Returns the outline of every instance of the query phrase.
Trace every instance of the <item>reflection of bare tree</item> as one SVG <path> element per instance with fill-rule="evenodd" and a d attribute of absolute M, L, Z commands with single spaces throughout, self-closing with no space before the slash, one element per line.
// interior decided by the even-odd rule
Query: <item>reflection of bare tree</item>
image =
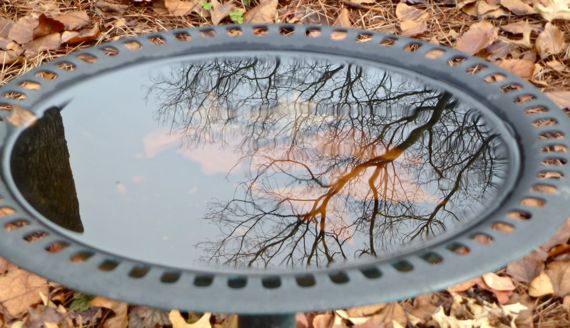
<path fill-rule="evenodd" d="M 223 235 L 220 241 L 201 244 L 211 254 L 210 261 L 236 265 L 265 266 L 277 263 L 292 265 L 318 265 L 365 254 L 378 255 L 380 251 L 421 237 L 428 238 L 446 229 L 446 225 L 482 208 L 486 193 L 494 191 L 501 178 L 498 174 L 505 162 L 494 150 L 498 142 L 477 113 L 460 104 L 448 93 L 421 86 L 416 82 L 378 70 L 369 70 L 357 65 L 318 60 L 299 60 L 271 57 L 231 58 L 181 66 L 164 75 L 156 76 L 148 93 L 161 99 L 156 118 L 184 136 L 184 147 L 191 148 L 206 144 L 215 144 L 229 152 L 240 154 L 241 158 L 227 178 L 239 177 L 233 199 L 213 201 L 205 218 L 217 223 Z"/>

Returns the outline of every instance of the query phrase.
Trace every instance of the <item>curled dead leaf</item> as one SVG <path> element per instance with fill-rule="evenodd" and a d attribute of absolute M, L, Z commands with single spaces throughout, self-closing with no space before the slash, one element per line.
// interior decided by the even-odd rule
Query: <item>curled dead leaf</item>
<path fill-rule="evenodd" d="M 244 21 L 247 23 L 257 24 L 260 23 L 270 23 L 274 22 L 275 17 L 277 13 L 278 0 L 261 0 L 257 6 L 251 9 L 245 13 L 244 17 Z"/>
<path fill-rule="evenodd" d="M 0 37 L 4 38 L 8 38 L 8 34 L 14 23 L 14 22 L 8 19 L 1 17 L 0 18 Z"/>
<path fill-rule="evenodd" d="M 212 21 L 214 25 L 218 25 L 222 20 L 230 15 L 230 12 L 236 8 L 234 5 L 229 2 L 223 3 L 224 4 L 221 3 L 217 0 L 209 0 L 212 5 L 212 9 L 210 12 Z"/>
<path fill-rule="evenodd" d="M 542 251 L 538 250 L 533 252 L 519 260 L 509 263 L 506 270 L 509 275 L 514 279 L 520 282 L 527 283 L 531 281 L 543 271 L 545 266 L 544 262 L 546 259 L 546 253 Z"/>
<path fill-rule="evenodd" d="M 176 16 L 183 16 L 191 14 L 193 12 L 199 13 L 202 9 L 201 5 L 201 1 L 195 0 L 188 1 L 174 0 L 164 0 L 164 4 L 167 10 L 171 15 Z"/>
<path fill-rule="evenodd" d="M 556 261 L 548 264 L 547 268 L 545 272 L 549 277 L 552 282 L 553 289 L 556 296 L 563 297 L 570 294 L 570 261 Z"/>
<path fill-rule="evenodd" d="M 128 6 L 123 4 L 111 2 L 103 0 L 99 0 L 95 3 L 95 7 L 99 9 L 104 12 L 107 12 L 117 14 L 122 14 L 127 10 Z"/>
<path fill-rule="evenodd" d="M 503 68 L 524 79 L 531 79 L 534 69 L 534 62 L 529 60 L 521 59 L 506 59 L 495 62 L 498 66 Z"/>
<path fill-rule="evenodd" d="M 89 17 L 86 11 L 82 10 L 80 11 L 71 11 L 64 14 L 55 16 L 54 19 L 60 22 L 65 26 L 65 30 L 78 30 L 84 27 L 89 24 Z"/>
<path fill-rule="evenodd" d="M 541 58 L 545 58 L 552 55 L 558 54 L 565 50 L 564 33 L 556 26 L 548 22 L 545 26 L 544 31 L 541 32 L 536 40 L 535 46 Z"/>
<path fill-rule="evenodd" d="M 515 289 L 515 287 L 510 277 L 503 277 L 491 272 L 492 273 L 487 273 L 482 276 L 482 278 L 486 285 L 495 290 L 502 291 L 511 291 Z"/>
<path fill-rule="evenodd" d="M 114 317 L 106 320 L 103 324 L 103 328 L 124 328 L 128 327 L 128 313 L 127 315 L 128 308 L 128 304 L 115 301 L 111 300 L 101 297 L 96 297 L 90 301 L 90 304 L 95 307 L 107 308 L 114 312 Z"/>
<path fill-rule="evenodd" d="M 530 282 L 529 287 L 529 295 L 533 297 L 539 297 L 554 294 L 554 288 L 551 280 L 549 276 L 544 272 L 542 272 Z"/>
<path fill-rule="evenodd" d="M 64 24 L 43 14 L 38 17 L 38 25 L 34 28 L 33 35 L 34 40 L 38 38 L 56 33 L 62 32 L 64 29 Z"/>
<path fill-rule="evenodd" d="M 520 0 L 501 0 L 500 2 L 502 6 L 506 8 L 510 11 L 516 15 L 520 16 L 525 15 L 531 15 L 536 13 L 535 9 L 529 5 Z"/>
<path fill-rule="evenodd" d="M 430 15 L 427 11 L 421 10 L 401 2 L 396 6 L 396 15 L 400 21 L 400 28 L 402 31 L 402 35 L 407 36 L 415 36 L 423 33 L 427 30 L 428 26 L 427 21 L 430 17 Z"/>
<path fill-rule="evenodd" d="M 534 6 L 535 10 L 545 19 L 549 22 L 556 19 L 566 20 L 570 20 L 570 0 L 544 0 L 544 4 L 540 1 L 535 1 Z"/>
<path fill-rule="evenodd" d="M 62 43 L 60 33 L 53 33 L 48 35 L 38 38 L 29 43 L 25 45 L 25 55 L 29 57 L 34 56 L 43 51 L 54 50 L 58 50 Z"/>
<path fill-rule="evenodd" d="M 0 296 L 1 304 L 9 314 L 15 317 L 19 315 L 35 304 L 41 303 L 40 293 L 48 294 L 48 285 L 46 280 L 40 277 L 15 267 L 12 267 L 6 274 L 0 277 Z"/>
<path fill-rule="evenodd" d="M 21 17 L 17 22 L 13 24 L 8 35 L 8 38 L 22 45 L 29 42 L 33 40 L 34 29 L 38 24 L 38 19 L 30 16 Z"/>
<path fill-rule="evenodd" d="M 94 40 L 99 36 L 100 32 L 99 26 L 96 23 L 93 27 L 85 29 L 78 31 L 67 31 L 63 32 L 61 37 L 62 39 L 62 43 L 73 44 L 77 44 L 82 42 L 86 42 Z"/>
<path fill-rule="evenodd" d="M 196 322 L 192 324 L 188 324 L 184 319 L 178 310 L 172 310 L 169 314 L 169 318 L 172 324 L 172 328 L 210 328 L 212 327 L 210 323 L 211 313 L 206 313 Z"/>
<path fill-rule="evenodd" d="M 494 27 L 493 24 L 487 21 L 482 21 L 472 25 L 469 30 L 460 36 L 457 41 L 455 48 L 466 53 L 473 55 L 492 44 L 496 40 L 498 36 L 498 28 Z"/>

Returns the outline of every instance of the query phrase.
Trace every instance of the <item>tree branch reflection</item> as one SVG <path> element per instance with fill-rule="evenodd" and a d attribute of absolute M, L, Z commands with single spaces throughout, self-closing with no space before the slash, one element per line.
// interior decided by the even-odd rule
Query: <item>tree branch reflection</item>
<path fill-rule="evenodd" d="M 182 147 L 188 151 L 207 145 L 215 145 L 227 152 L 240 155 L 226 179 L 236 185 L 233 200 L 212 200 L 204 219 L 219 225 L 220 240 L 203 242 L 199 246 L 209 254 L 205 261 L 237 266 L 265 267 L 274 265 L 301 266 L 319 266 L 366 255 L 378 256 L 416 239 L 429 239 L 483 208 L 486 193 L 497 189 L 507 159 L 497 151 L 498 140 L 478 113 L 457 100 L 449 93 L 428 87 L 416 81 L 375 69 L 366 69 L 356 64 L 286 57 L 227 58 L 179 66 L 168 73 L 155 75 L 147 95 L 160 99 L 156 119 L 170 127 L 172 133 L 183 137 Z"/>

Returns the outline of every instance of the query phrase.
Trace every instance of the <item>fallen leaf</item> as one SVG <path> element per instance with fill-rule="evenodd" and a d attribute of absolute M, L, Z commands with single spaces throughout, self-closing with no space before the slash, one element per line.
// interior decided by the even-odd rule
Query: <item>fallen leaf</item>
<path fill-rule="evenodd" d="M 519 59 L 506 59 L 495 62 L 498 66 L 503 68 L 524 79 L 527 79 L 531 78 L 534 70 L 534 62 L 529 60 Z"/>
<path fill-rule="evenodd" d="M 504 291 L 511 291 L 515 289 L 515 287 L 510 277 L 503 277 L 498 275 L 494 273 L 487 273 L 482 276 L 483 281 L 491 288 L 495 290 Z"/>
<path fill-rule="evenodd" d="M 64 24 L 65 29 L 69 31 L 70 30 L 78 30 L 84 27 L 89 24 L 89 17 L 86 11 L 71 11 L 64 14 L 55 16 L 54 19 Z"/>
<path fill-rule="evenodd" d="M 505 25 L 504 25 L 499 28 L 510 33 L 515 34 L 524 34 L 529 28 L 531 32 L 538 32 L 542 30 L 541 25 L 534 23 L 529 23 L 528 19 L 523 21 L 519 21 Z"/>
<path fill-rule="evenodd" d="M 563 299 L 562 307 L 567 311 L 566 312 L 570 314 L 570 296 L 565 296 Z"/>
<path fill-rule="evenodd" d="M 0 277 L 0 303 L 10 315 L 16 317 L 33 305 L 41 303 L 40 293 L 48 294 L 48 285 L 46 280 L 40 277 L 15 267 L 4 275 Z"/>
<path fill-rule="evenodd" d="M 244 18 L 244 22 L 254 24 L 265 23 L 273 23 L 276 15 L 277 11 L 278 0 L 261 0 L 257 6 L 251 9 L 245 13 Z"/>
<path fill-rule="evenodd" d="M 494 27 L 493 24 L 487 21 L 482 21 L 472 25 L 467 32 L 466 32 L 458 38 L 455 48 L 466 53 L 473 55 L 492 44 L 496 40 L 498 36 L 498 28 Z"/>
<path fill-rule="evenodd" d="M 451 293 L 456 293 L 463 292 L 468 290 L 479 283 L 482 280 L 479 278 L 475 278 L 455 285 L 446 289 Z"/>
<path fill-rule="evenodd" d="M 522 33 L 523 35 L 521 39 L 517 40 L 515 40 L 509 39 L 509 42 L 523 47 L 526 48 L 530 48 L 532 47 L 531 38 L 531 34 L 533 30 L 531 26 L 528 22 L 529 21 L 525 21 L 523 22 L 522 22 L 520 30 L 515 30 L 514 28 L 509 31 L 510 33 L 517 34 Z M 503 29 L 508 30 L 504 28 L 507 26 L 500 28 Z"/>
<path fill-rule="evenodd" d="M 212 10 L 210 11 L 211 15 L 211 18 L 214 25 L 218 25 L 223 19 L 229 16 L 231 11 L 236 8 L 235 7 L 235 6 L 229 2 L 227 2 L 223 4 L 216 0 L 209 0 L 212 5 Z"/>
<path fill-rule="evenodd" d="M 553 286 L 555 296 L 563 297 L 570 294 L 570 261 L 556 261 L 548 264 L 547 268 L 545 272 L 549 276 Z"/>
<path fill-rule="evenodd" d="M 348 9 L 344 8 L 340 11 L 340 12 L 337 18 L 333 24 L 333 26 L 343 27 L 346 28 L 350 28 L 352 25 L 350 21 L 350 14 Z"/>
<path fill-rule="evenodd" d="M 124 328 L 128 327 L 128 317 L 127 312 L 128 308 L 128 304 L 114 301 L 101 297 L 96 297 L 90 301 L 90 304 L 95 307 L 107 308 L 114 312 L 114 316 L 112 318 L 105 320 L 103 324 L 103 328 Z"/>
<path fill-rule="evenodd" d="M 520 16 L 525 15 L 531 15 L 536 13 L 535 9 L 529 5 L 525 3 L 520 0 L 501 0 L 501 5 L 516 15 Z"/>
<path fill-rule="evenodd" d="M 362 324 L 356 327 L 363 328 L 388 327 L 392 326 L 393 328 L 397 324 L 403 327 L 406 327 L 408 320 L 405 312 L 402 306 L 398 303 L 391 303 L 386 305 L 381 309 L 379 313 L 374 315 L 370 317 Z"/>
<path fill-rule="evenodd" d="M 164 311 L 157 309 L 141 306 L 133 306 L 129 311 L 129 327 L 150 327 L 165 326 L 170 324 L 168 313 Z"/>
<path fill-rule="evenodd" d="M 4 50 L 0 50 L 0 64 L 3 65 L 9 64 L 13 63 L 17 61 L 22 51 Z"/>
<path fill-rule="evenodd" d="M 549 276 L 544 272 L 542 272 L 530 282 L 529 287 L 529 295 L 533 297 L 539 297 L 547 295 L 550 295 L 554 293 L 554 288 L 551 280 Z"/>
<path fill-rule="evenodd" d="M 563 109 L 567 109 L 570 108 L 570 91 L 556 91 L 552 92 L 546 92 L 545 94 L 556 104 Z"/>
<path fill-rule="evenodd" d="M 21 17 L 17 22 L 13 24 L 8 35 L 8 38 L 22 45 L 31 41 L 32 41 L 35 27 L 38 25 L 38 19 L 34 18 L 30 16 Z"/>
<path fill-rule="evenodd" d="M 169 314 L 169 318 L 173 328 L 211 328 L 210 319 L 212 313 L 205 313 L 199 320 L 192 324 L 188 324 L 184 319 L 180 313 L 180 312 L 176 310 L 172 310 Z"/>
<path fill-rule="evenodd" d="M 122 14 L 128 9 L 128 5 L 106 1 L 107 0 L 99 0 L 95 3 L 95 7 L 99 9 L 104 12 L 106 12 L 118 14 Z"/>
<path fill-rule="evenodd" d="M 419 295 L 413 299 L 412 304 L 406 303 L 403 304 L 406 312 L 407 313 L 421 320 L 422 323 L 429 320 L 437 310 L 436 301 L 433 301 L 437 294 L 426 294 L 424 295 Z"/>
<path fill-rule="evenodd" d="M 396 15 L 400 21 L 400 27 L 403 36 L 415 36 L 424 33 L 428 28 L 427 21 L 430 17 L 430 14 L 426 11 L 417 9 L 414 7 L 401 2 L 396 6 Z"/>
<path fill-rule="evenodd" d="M 64 29 L 64 24 L 43 14 L 38 17 L 38 25 L 34 28 L 33 35 L 34 40 L 38 38 L 56 33 L 62 32 Z"/>
<path fill-rule="evenodd" d="M 381 304 L 376 304 L 378 305 L 373 305 L 358 307 L 353 308 L 349 309 L 346 311 L 349 317 L 365 317 L 373 315 L 378 313 L 387 305 Z"/>
<path fill-rule="evenodd" d="M 542 251 L 533 251 L 532 253 L 526 256 L 519 260 L 512 262 L 507 265 L 506 272 L 514 279 L 520 282 L 527 283 L 531 281 L 543 271 L 545 266 L 544 262 L 546 259 L 546 254 Z"/>
<path fill-rule="evenodd" d="M 25 45 L 25 55 L 29 57 L 34 56 L 43 51 L 54 50 L 58 50 L 62 42 L 61 41 L 61 37 L 59 33 L 52 33 L 54 34 L 47 35 L 36 39 L 29 43 Z"/>
<path fill-rule="evenodd" d="M 8 19 L 0 17 L 0 37 L 4 38 L 8 38 L 9 33 L 14 23 L 14 22 Z"/>
<path fill-rule="evenodd" d="M 484 19 L 487 18 L 498 18 L 509 15 L 508 14 L 503 8 L 502 8 L 497 4 L 490 4 L 486 1 L 478 1 L 476 7 L 475 6 L 476 12 L 476 16 L 477 16 Z"/>
<path fill-rule="evenodd" d="M 62 43 L 75 44 L 91 41 L 97 39 L 100 32 L 99 27 L 96 23 L 92 28 L 84 29 L 78 32 L 74 31 L 66 31 L 61 34 Z"/>
<path fill-rule="evenodd" d="M 534 6 L 535 10 L 545 19 L 549 22 L 556 19 L 570 20 L 570 0 L 545 0 L 546 5 L 539 1 L 535 1 Z"/>
<path fill-rule="evenodd" d="M 320 314 L 315 316 L 312 323 L 314 328 L 331 328 L 333 325 L 335 316 L 334 315 L 330 313 L 325 313 L 327 314 Z"/>
<path fill-rule="evenodd" d="M 551 55 L 554 55 L 560 53 L 565 50 L 564 33 L 554 25 L 550 23 L 546 23 L 544 31 L 541 32 L 536 40 L 535 46 L 541 58 L 545 58 Z"/>
<path fill-rule="evenodd" d="M 166 8 L 171 15 L 178 16 L 183 16 L 191 14 L 193 12 L 199 12 L 202 10 L 201 3 L 203 2 L 196 0 L 187 1 L 175 0 L 164 0 L 164 4 Z"/>

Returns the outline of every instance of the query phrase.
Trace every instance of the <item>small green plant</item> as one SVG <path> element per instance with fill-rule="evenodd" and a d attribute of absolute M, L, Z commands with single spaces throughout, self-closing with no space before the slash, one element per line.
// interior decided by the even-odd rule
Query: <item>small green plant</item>
<path fill-rule="evenodd" d="M 212 3 L 205 1 L 207 2 L 203 2 L 202 5 L 201 5 L 204 10 L 208 10 L 208 11 L 212 9 L 213 7 Z"/>
<path fill-rule="evenodd" d="M 90 301 L 94 298 L 93 296 L 81 293 L 74 293 L 72 301 L 69 307 L 72 311 L 79 312 L 84 312 L 91 308 Z"/>
<path fill-rule="evenodd" d="M 243 5 L 245 6 L 249 6 L 251 4 L 251 0 L 242 0 Z"/>
<path fill-rule="evenodd" d="M 230 11 L 229 16 L 231 21 L 238 24 L 243 24 L 244 22 L 243 12 L 240 10 L 234 9 Z"/>

